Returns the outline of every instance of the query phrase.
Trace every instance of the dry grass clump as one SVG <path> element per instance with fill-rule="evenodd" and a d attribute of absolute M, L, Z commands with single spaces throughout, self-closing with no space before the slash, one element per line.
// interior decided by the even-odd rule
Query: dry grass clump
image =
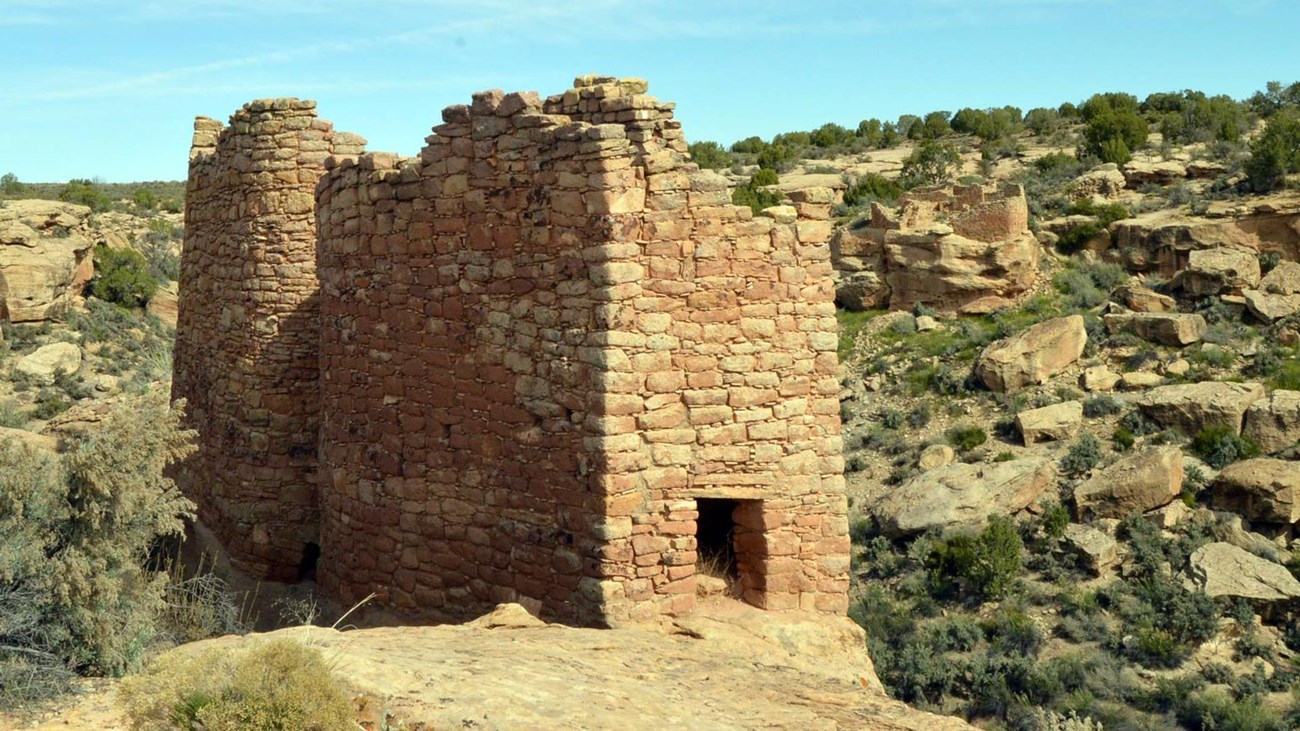
<path fill-rule="evenodd" d="M 320 650 L 289 638 L 276 638 L 241 649 L 210 650 L 195 654 L 177 650 L 160 656 L 145 672 L 124 679 L 119 694 L 135 731 L 164 731 L 200 729 L 207 731 L 352 731 L 358 727 L 348 694 L 332 674 Z"/>

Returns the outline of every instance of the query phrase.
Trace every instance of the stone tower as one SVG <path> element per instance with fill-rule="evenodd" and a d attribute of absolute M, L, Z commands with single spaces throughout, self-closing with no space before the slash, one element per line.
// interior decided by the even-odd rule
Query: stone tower
<path fill-rule="evenodd" d="M 273 360 L 256 324 L 241 338 L 213 337 L 225 308 L 275 290 L 276 266 L 255 266 L 223 224 L 187 232 L 185 265 L 199 272 L 238 271 L 183 292 L 197 277 L 182 276 L 181 326 L 198 357 L 177 358 L 177 394 L 191 398 L 210 462 L 250 479 L 205 484 L 196 470 L 187 484 L 220 536 L 281 570 L 302 565 L 303 547 L 318 540 L 322 591 L 346 602 L 375 591 L 381 602 L 405 612 L 473 613 L 500 601 L 518 601 L 561 620 L 601 624 L 685 612 L 695 604 L 697 570 L 706 558 L 731 576 L 742 598 L 763 608 L 842 613 L 847 607 L 849 541 L 842 471 L 834 309 L 826 221 L 755 219 L 747 208 L 731 206 L 725 179 L 691 164 L 673 106 L 647 96 L 643 80 L 582 77 L 562 96 L 483 92 L 469 106 L 450 106 L 416 159 L 335 149 L 315 190 L 316 231 L 293 241 L 318 258 L 291 313 L 311 312 L 297 321 L 277 308 L 243 311 L 250 324 L 272 314 L 303 327 Z M 225 173 L 215 185 L 192 172 L 188 218 L 260 229 L 265 216 L 285 225 L 280 206 L 243 204 L 266 193 L 253 178 Z M 284 453 L 230 450 L 231 434 L 283 442 Z M 219 378 L 210 369 L 242 358 L 250 363 Z M 258 394 L 264 422 L 249 418 L 249 390 Z M 276 534 L 259 555 L 258 524 Z"/>

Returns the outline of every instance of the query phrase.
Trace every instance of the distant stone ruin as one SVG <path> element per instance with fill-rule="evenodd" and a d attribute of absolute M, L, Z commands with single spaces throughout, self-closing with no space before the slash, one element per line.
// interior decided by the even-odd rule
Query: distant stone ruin
<path fill-rule="evenodd" d="M 946 313 L 983 314 L 1011 304 L 1017 296 L 1029 290 L 1037 280 L 1041 248 L 1028 226 L 1028 207 L 1022 186 L 1012 184 L 986 187 L 957 185 L 916 189 L 901 196 L 897 215 L 873 202 L 870 221 L 838 230 L 831 245 L 838 282 L 837 295 L 841 304 L 850 309 L 909 309 L 918 303 Z"/>
<path fill-rule="evenodd" d="M 315 117 L 315 103 L 286 99 L 250 102 L 226 125 L 198 118 L 189 180 L 173 394 L 187 399 L 201 449 L 176 475 L 239 567 L 261 577 L 291 581 L 316 575 L 326 596 L 349 603 L 374 591 L 381 603 L 408 614 L 471 614 L 510 600 L 564 621 L 605 624 L 689 611 L 695 604 L 701 567 L 730 578 L 743 599 L 762 608 L 834 613 L 847 611 L 849 544 L 841 448 L 829 221 L 758 218 L 730 203 L 725 179 L 690 162 L 673 107 L 646 95 L 645 81 L 583 76 L 563 95 L 478 93 L 471 104 L 448 107 L 417 158 L 362 152 L 363 141 Z"/>

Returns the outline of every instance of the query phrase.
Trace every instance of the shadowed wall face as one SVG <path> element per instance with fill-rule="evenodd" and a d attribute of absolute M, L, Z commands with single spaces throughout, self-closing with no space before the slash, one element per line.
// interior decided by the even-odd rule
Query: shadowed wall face
<path fill-rule="evenodd" d="M 200 431 L 200 451 L 176 470 L 182 489 L 199 504 L 200 518 L 221 536 L 236 566 L 255 575 L 276 580 L 297 580 L 309 545 L 317 542 L 319 515 L 315 485 L 318 390 L 319 307 L 315 263 L 314 189 L 329 155 L 361 151 L 362 139 L 334 131 L 329 123 L 316 119 L 315 102 L 280 99 L 251 102 L 232 116 L 228 127 L 208 118 L 196 119 L 187 193 L 173 396 L 188 400 L 188 423 Z"/>

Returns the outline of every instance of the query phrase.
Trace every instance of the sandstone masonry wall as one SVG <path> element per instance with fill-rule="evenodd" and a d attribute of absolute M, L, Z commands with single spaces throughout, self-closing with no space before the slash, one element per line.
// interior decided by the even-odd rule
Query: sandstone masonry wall
<path fill-rule="evenodd" d="M 348 602 L 375 591 L 381 602 L 407 612 L 473 613 L 500 601 L 519 601 L 547 615 L 584 623 L 613 623 L 687 611 L 695 604 L 701 500 L 729 510 L 738 581 L 747 601 L 768 608 L 843 613 L 847 608 L 849 542 L 839 434 L 836 334 L 826 220 L 779 223 L 730 204 L 724 179 L 691 163 L 672 105 L 648 97 L 643 80 L 582 77 L 562 96 L 481 92 L 470 105 L 448 107 L 417 159 L 375 154 L 329 158 L 317 188 L 319 314 L 319 423 L 302 417 L 299 435 L 318 435 L 320 580 L 325 593 Z"/>
<path fill-rule="evenodd" d="M 315 488 L 319 322 L 315 256 L 314 190 L 329 155 L 360 152 L 364 139 L 332 130 L 332 125 L 316 118 L 315 102 L 281 99 L 253 101 L 232 115 L 229 127 L 207 118 L 196 119 L 188 185 L 174 364 L 173 397 L 188 401 L 188 423 L 200 431 L 200 451 L 177 470 L 178 484 L 198 503 L 200 518 L 222 537 L 237 567 L 276 580 L 297 580 L 310 562 L 308 545 L 318 542 L 318 511 Z"/>

